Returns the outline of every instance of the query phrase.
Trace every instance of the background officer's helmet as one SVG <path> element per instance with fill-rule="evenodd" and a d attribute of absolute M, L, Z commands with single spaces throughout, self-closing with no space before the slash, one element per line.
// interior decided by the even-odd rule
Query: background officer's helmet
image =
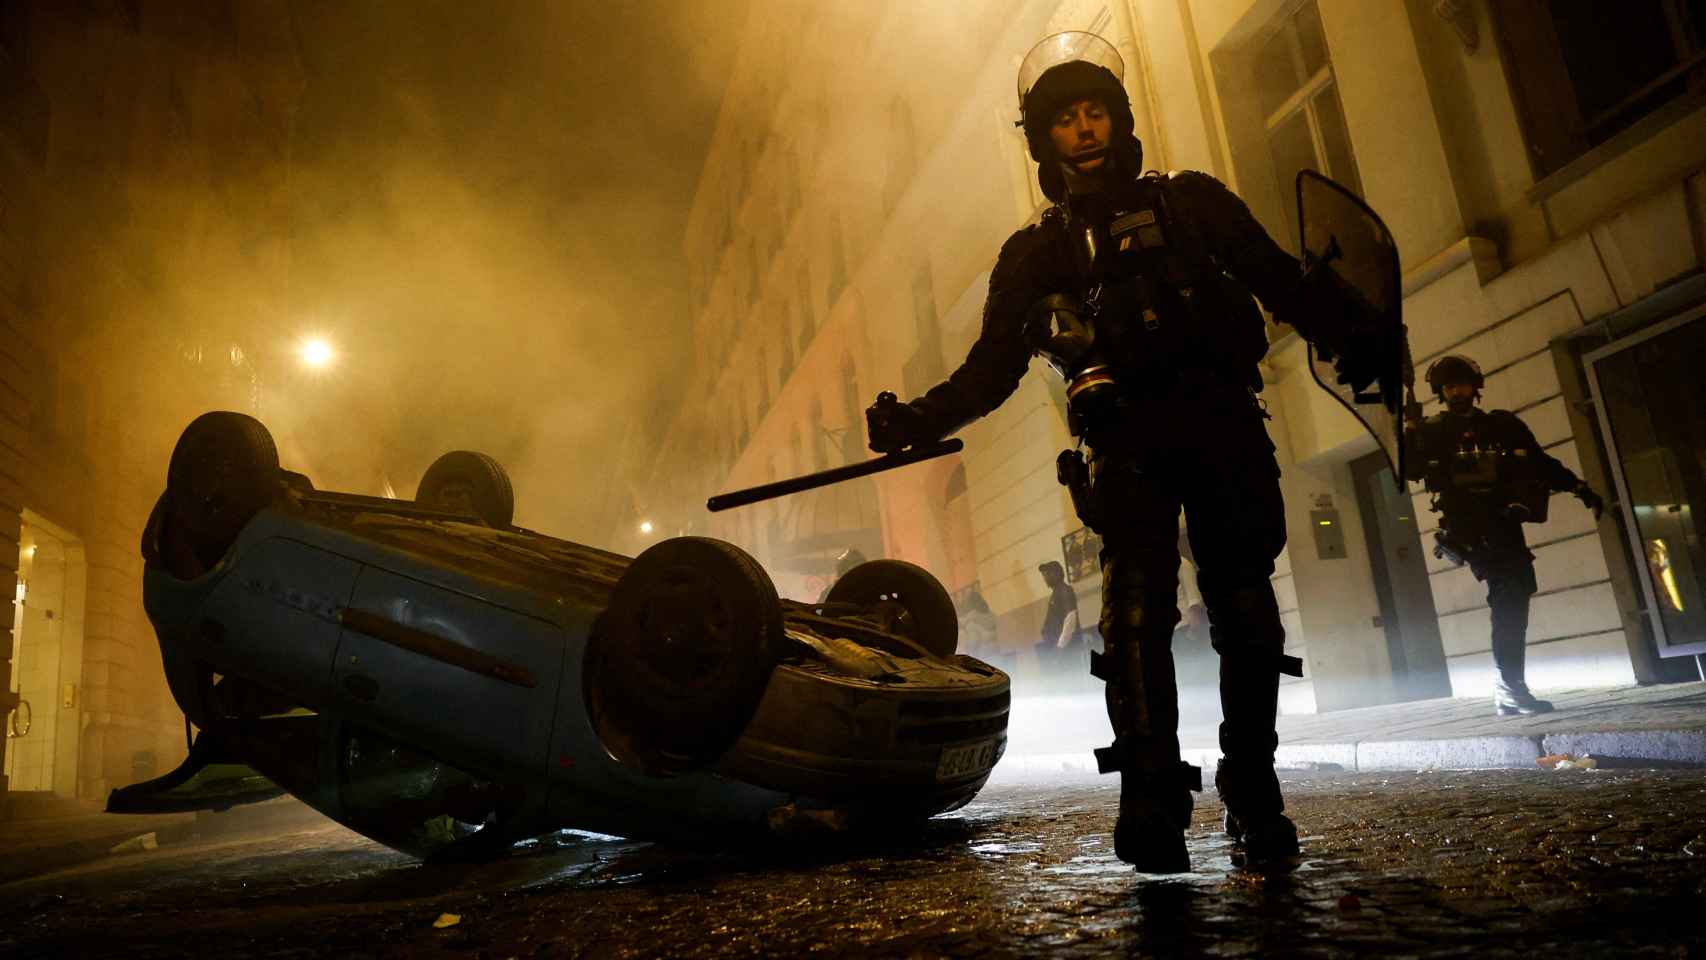
<path fill-rule="evenodd" d="M 1431 364 L 1426 373 L 1426 382 L 1437 396 L 1442 396 L 1444 386 L 1448 383 L 1466 383 L 1470 385 L 1478 397 L 1484 385 L 1484 376 L 1480 367 L 1474 360 L 1464 355 L 1453 354 L 1440 357 Z"/>

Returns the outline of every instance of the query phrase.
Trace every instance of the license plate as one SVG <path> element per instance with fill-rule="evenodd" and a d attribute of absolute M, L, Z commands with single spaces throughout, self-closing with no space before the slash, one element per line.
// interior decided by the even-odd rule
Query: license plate
<path fill-rule="evenodd" d="M 979 772 L 993 764 L 996 758 L 997 740 L 991 739 L 974 743 L 943 748 L 936 771 L 936 780 L 943 781 L 955 779 Z"/>

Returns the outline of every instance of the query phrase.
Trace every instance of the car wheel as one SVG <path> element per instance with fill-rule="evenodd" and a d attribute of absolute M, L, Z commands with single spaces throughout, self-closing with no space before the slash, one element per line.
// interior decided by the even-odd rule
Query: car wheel
<path fill-rule="evenodd" d="M 507 472 L 493 457 L 473 451 L 459 450 L 444 454 L 430 465 L 420 482 L 415 501 L 425 507 L 475 515 L 486 525 L 496 528 L 510 527 L 514 513 L 514 494 Z"/>
<path fill-rule="evenodd" d="M 958 636 L 958 616 L 950 596 L 937 578 L 920 566 L 900 560 L 878 559 L 855 566 L 835 582 L 824 599 L 826 604 L 848 603 L 874 608 L 888 631 L 910 637 L 931 653 L 946 659 L 955 654 Z"/>
<path fill-rule="evenodd" d="M 221 559 L 247 523 L 280 493 L 280 470 L 276 447 L 270 433 L 258 420 L 240 413 L 216 410 L 197 417 L 180 436 L 169 461 L 166 493 L 162 497 L 159 536 L 173 547 L 160 552 L 171 559 L 167 566 L 175 575 L 194 574 L 212 567 Z"/>
<path fill-rule="evenodd" d="M 780 601 L 769 577 L 755 560 L 732 544 L 708 538 L 682 537 L 660 542 L 637 556 L 619 580 L 589 643 L 586 677 L 588 704 L 599 732 L 614 756 L 654 774 L 677 774 L 709 765 L 727 751 L 752 719 L 778 658 L 784 636 Z"/>

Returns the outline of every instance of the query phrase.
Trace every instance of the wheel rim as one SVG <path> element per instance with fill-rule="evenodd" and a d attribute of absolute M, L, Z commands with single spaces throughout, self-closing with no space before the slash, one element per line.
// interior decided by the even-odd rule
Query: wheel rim
<path fill-rule="evenodd" d="M 585 694 L 595 729 L 613 756 L 654 775 L 668 775 L 702 767 L 725 753 L 755 712 L 778 656 L 782 633 L 781 609 L 772 584 L 757 564 L 730 544 L 701 538 L 676 538 L 650 548 L 634 561 L 618 583 L 588 645 Z"/>
<path fill-rule="evenodd" d="M 641 642 L 637 644 L 640 662 L 652 673 L 669 684 L 698 688 L 707 686 L 714 675 L 724 673 L 729 660 L 736 652 L 736 619 L 728 600 L 702 572 L 680 565 L 664 572 L 659 587 L 642 601 L 636 620 Z"/>

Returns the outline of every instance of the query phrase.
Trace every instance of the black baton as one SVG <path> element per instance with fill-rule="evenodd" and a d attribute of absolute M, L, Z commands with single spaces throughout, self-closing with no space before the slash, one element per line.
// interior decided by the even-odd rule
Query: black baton
<path fill-rule="evenodd" d="M 963 449 L 964 442 L 956 437 L 880 456 L 864 462 L 833 468 L 815 473 L 712 496 L 705 503 L 709 511 L 716 512 L 888 470 L 957 452 Z"/>

